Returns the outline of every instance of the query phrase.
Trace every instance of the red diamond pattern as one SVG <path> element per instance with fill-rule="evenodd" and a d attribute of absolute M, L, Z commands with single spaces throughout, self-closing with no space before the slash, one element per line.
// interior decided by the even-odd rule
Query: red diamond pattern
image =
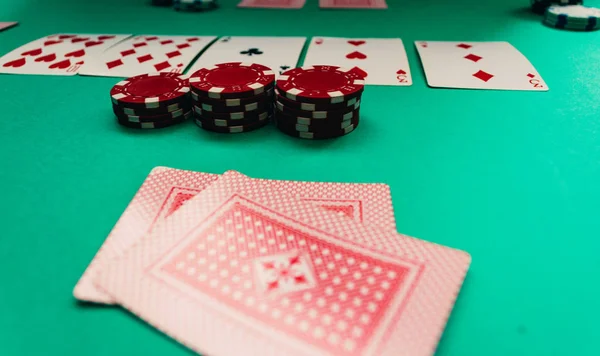
<path fill-rule="evenodd" d="M 457 47 L 465 49 L 468 49 L 472 47 L 473 46 L 463 43 L 459 44 L 458 43 Z"/>
<path fill-rule="evenodd" d="M 149 41 L 157 40 L 159 38 L 155 36 L 151 36 L 153 37 L 146 37 L 146 40 Z"/>
<path fill-rule="evenodd" d="M 169 58 L 178 57 L 176 56 L 181 56 L 182 54 L 181 52 L 177 51 L 173 51 L 165 54 Z"/>
<path fill-rule="evenodd" d="M 464 58 L 468 60 L 470 60 L 474 62 L 477 62 L 483 58 L 479 56 L 474 54 L 470 54 L 464 57 Z"/>
<path fill-rule="evenodd" d="M 145 42 L 140 42 L 139 43 L 135 43 L 134 42 L 133 47 L 137 48 L 140 47 L 147 46 L 147 43 Z"/>
<path fill-rule="evenodd" d="M 123 65 L 123 62 L 119 59 L 112 61 L 106 63 L 106 64 L 109 70 L 110 69 Z"/>
<path fill-rule="evenodd" d="M 171 40 L 165 40 L 158 42 L 162 45 L 172 44 L 175 41 Z"/>
<path fill-rule="evenodd" d="M 158 63 L 154 65 L 155 69 L 160 72 L 161 71 L 171 66 L 168 61 L 163 61 L 165 62 Z"/>
<path fill-rule="evenodd" d="M 491 74 L 483 71 L 481 70 L 472 75 L 475 77 L 485 82 L 487 82 L 492 78 L 495 76 Z"/>
<path fill-rule="evenodd" d="M 148 54 L 141 56 L 137 58 L 137 59 L 139 63 L 143 63 L 147 61 L 152 60 L 153 58 L 151 54 Z"/>
<path fill-rule="evenodd" d="M 180 44 L 176 46 L 178 49 L 182 49 L 190 47 L 190 44 L 186 43 L 182 43 L 184 44 Z"/>
<path fill-rule="evenodd" d="M 193 37 L 195 38 L 189 38 L 185 41 L 190 42 L 199 41 L 199 38 Z"/>
<path fill-rule="evenodd" d="M 529 73 L 526 75 L 530 78 L 535 78 L 535 75 L 530 73 Z"/>
<path fill-rule="evenodd" d="M 121 56 L 125 57 L 126 56 L 131 55 L 136 53 L 137 52 L 133 49 L 128 49 L 130 50 L 126 50 L 121 52 Z"/>

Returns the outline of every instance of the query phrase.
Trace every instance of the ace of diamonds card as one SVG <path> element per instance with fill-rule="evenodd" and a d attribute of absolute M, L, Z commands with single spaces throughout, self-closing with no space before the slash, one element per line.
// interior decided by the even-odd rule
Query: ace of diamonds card
<path fill-rule="evenodd" d="M 508 42 L 449 42 L 417 41 L 415 44 L 419 53 L 427 79 L 428 85 L 432 87 L 504 90 L 549 91 L 548 87 L 540 75 L 527 58 Z"/>

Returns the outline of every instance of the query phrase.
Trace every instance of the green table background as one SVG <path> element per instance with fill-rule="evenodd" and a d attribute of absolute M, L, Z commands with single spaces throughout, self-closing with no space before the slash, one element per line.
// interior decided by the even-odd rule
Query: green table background
<path fill-rule="evenodd" d="M 0 239 L 0 355 L 190 355 L 189 351 L 120 309 L 77 305 L 71 294 L 74 285 L 150 169 L 159 165 L 215 173 L 237 170 L 251 176 L 277 179 L 389 183 L 392 189 L 398 228 L 400 232 L 469 251 L 474 261 L 438 349 L 438 355 L 597 355 L 600 279 L 600 185 L 600 91 L 600 33 L 573 33 L 541 26 L 539 16 L 529 13 L 527 0 L 494 1 L 466 0 L 445 1 L 390 0 L 388 11 L 319 10 L 316 0 L 309 0 L 303 10 L 258 10 L 234 8 L 237 1 L 222 1 L 220 10 L 208 13 L 178 13 L 169 8 L 151 7 L 149 1 L 5 0 L 0 3 L 0 21 L 20 20 L 20 26 L 0 33 L 0 53 L 6 53 L 24 43 L 56 32 L 215 35 L 402 37 L 406 45 L 414 82 L 413 87 L 367 87 L 363 98 L 361 127 L 345 138 L 324 142 L 299 141 L 279 133 L 272 127 L 242 135 L 221 135 L 206 133 L 191 124 L 154 132 L 142 132 L 120 128 L 112 116 L 108 93 L 116 78 L 1 75 L 0 80 L 0 185 L 2 189 Z M 507 40 L 521 50 L 533 63 L 551 88 L 549 92 L 450 90 L 428 88 L 413 44 L 414 40 Z"/>

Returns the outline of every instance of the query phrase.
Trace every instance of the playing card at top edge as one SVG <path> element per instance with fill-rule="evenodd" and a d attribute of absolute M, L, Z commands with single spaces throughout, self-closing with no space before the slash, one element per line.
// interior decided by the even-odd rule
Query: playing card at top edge
<path fill-rule="evenodd" d="M 303 201 L 291 198 L 269 188 L 269 182 L 251 179 L 236 172 L 228 172 L 180 208 L 120 259 L 106 267 L 94 282 L 115 297 L 117 303 L 196 352 L 214 355 L 250 354 L 271 355 L 431 355 L 434 351 L 470 263 L 470 256 L 463 252 L 361 224 Z"/>
<path fill-rule="evenodd" d="M 429 87 L 505 90 L 548 91 L 548 87 L 540 75 L 527 58 L 508 42 L 475 42 L 417 41 L 415 43 L 422 62 Z"/>
<path fill-rule="evenodd" d="M 236 6 L 240 7 L 259 8 L 268 8 L 291 9 L 297 9 L 302 8 L 305 4 L 307 0 L 243 0 Z"/>
<path fill-rule="evenodd" d="M 76 75 L 85 63 L 93 59 L 95 55 L 100 53 L 111 46 L 130 36 L 121 34 L 108 34 L 104 35 L 94 34 L 53 34 L 30 42 L 14 50 L 0 58 L 0 73 L 21 74 L 66 75 Z"/>
<path fill-rule="evenodd" d="M 385 0 L 319 0 L 319 6 L 322 8 L 345 8 L 368 9 L 386 9 L 388 8 L 387 4 Z"/>

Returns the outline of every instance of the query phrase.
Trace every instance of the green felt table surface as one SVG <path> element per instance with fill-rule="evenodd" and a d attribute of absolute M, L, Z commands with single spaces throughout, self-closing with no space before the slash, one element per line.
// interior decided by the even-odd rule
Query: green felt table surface
<path fill-rule="evenodd" d="M 319 10 L 316 0 L 309 0 L 302 10 L 236 9 L 237 1 L 221 1 L 222 7 L 211 13 L 181 13 L 149 5 L 149 1 L 5 0 L 0 3 L 0 21 L 20 21 L 19 26 L 0 33 L 1 54 L 32 40 L 58 32 L 155 34 L 386 37 L 402 37 L 406 46 L 415 84 L 411 87 L 368 86 L 363 97 L 361 126 L 348 137 L 324 142 L 301 141 L 281 134 L 272 127 L 238 136 L 205 133 L 191 123 L 161 131 L 143 132 L 120 128 L 113 119 L 108 94 L 116 78 L 0 75 L 0 179 L 1 195 L 0 256 L 0 355 L 190 355 L 189 351 L 119 308 L 79 306 L 72 296 L 72 288 L 149 171 L 158 165 L 215 173 L 234 169 L 253 177 L 296 180 L 387 183 L 391 186 L 399 232 L 469 251 L 474 261 L 438 348 L 438 355 L 597 355 L 600 279 L 600 90 L 600 32 L 580 33 L 555 30 L 542 25 L 540 16 L 528 12 L 529 1 L 431 0 L 389 0 L 389 11 Z M 509 41 L 528 57 L 550 86 L 550 92 L 493 91 L 433 89 L 428 87 L 413 44 L 414 40 Z"/>

